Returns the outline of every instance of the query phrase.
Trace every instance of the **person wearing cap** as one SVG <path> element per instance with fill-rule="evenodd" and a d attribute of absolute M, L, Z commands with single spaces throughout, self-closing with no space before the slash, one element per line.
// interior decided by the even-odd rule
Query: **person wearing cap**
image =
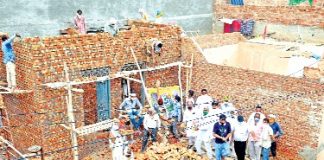
<path fill-rule="evenodd" d="M 169 118 L 172 122 L 170 128 L 171 133 L 175 136 L 175 138 L 179 139 L 180 138 L 177 130 L 177 125 L 181 120 L 181 100 L 180 96 L 176 95 L 175 94 L 174 99 L 172 103 L 173 103 L 173 108 L 170 113 Z"/>
<path fill-rule="evenodd" d="M 249 155 L 251 160 L 260 160 L 261 153 L 261 149 L 262 149 L 260 145 L 261 145 L 261 140 L 262 126 L 263 124 L 261 119 L 260 121 L 260 117 L 261 117 L 260 113 L 255 113 L 253 123 L 248 123 L 249 137 L 248 141 L 248 145 Z"/>
<path fill-rule="evenodd" d="M 232 102 L 231 104 L 229 101 L 229 97 L 227 96 L 225 96 L 224 99 L 224 101 L 221 105 L 221 109 L 226 112 L 228 112 L 236 110 Z"/>
<path fill-rule="evenodd" d="M 217 120 L 216 118 L 209 113 L 209 108 L 206 106 L 203 110 L 203 111 L 202 115 L 198 115 L 199 119 L 198 120 L 197 128 L 198 126 L 197 136 L 195 144 L 195 146 L 198 155 L 202 155 L 202 143 L 204 143 L 205 148 L 207 152 L 207 157 L 210 159 L 214 158 L 213 157 L 213 153 L 211 147 L 212 133 L 213 125 Z M 200 114 L 202 113 L 197 113 Z"/>
<path fill-rule="evenodd" d="M 246 144 L 246 140 L 247 142 L 249 132 L 248 131 L 248 126 L 246 122 L 244 121 L 244 117 L 241 115 L 240 114 L 237 118 L 237 123 L 234 124 L 232 128 L 232 132 L 234 143 L 234 148 L 237 158 L 237 160 L 244 160 L 245 158 Z"/>
<path fill-rule="evenodd" d="M 216 115 L 218 117 L 222 112 L 221 107 L 220 109 L 219 101 L 215 100 L 212 102 L 212 108 L 210 113 L 212 114 L 210 115 Z"/>
<path fill-rule="evenodd" d="M 163 17 L 162 19 L 163 15 L 163 12 L 159 10 L 156 11 L 156 16 L 155 23 L 159 23 L 159 24 L 163 23 Z"/>
<path fill-rule="evenodd" d="M 114 120 L 113 118 L 113 125 L 110 131 L 111 138 L 109 138 L 109 146 L 112 150 L 112 159 L 115 160 L 123 160 L 124 151 L 124 147 L 127 146 L 128 142 L 126 141 L 125 137 L 122 136 L 119 132 L 119 120 L 115 118 Z"/>
<path fill-rule="evenodd" d="M 218 120 L 219 115 L 222 114 L 222 110 L 221 110 L 219 101 L 218 100 L 214 100 L 212 103 L 212 108 L 210 112 L 210 116 L 211 115 L 217 118 Z M 211 143 L 213 148 L 215 145 L 215 141 L 212 141 Z"/>
<path fill-rule="evenodd" d="M 185 130 L 186 136 L 188 139 L 188 149 L 192 148 L 195 143 L 196 135 L 197 137 L 197 132 L 195 128 L 195 124 L 199 123 L 198 122 L 197 118 L 198 114 L 194 108 L 194 103 L 191 101 L 190 100 L 187 104 L 187 108 L 184 113 L 183 120 L 183 121 L 186 125 L 186 129 Z"/>
<path fill-rule="evenodd" d="M 10 39 L 6 34 L 1 36 L 2 40 L 2 47 L 1 47 L 3 54 L 3 63 L 4 63 L 6 67 L 6 71 L 7 77 L 8 88 L 13 90 L 16 89 L 17 86 L 16 81 L 16 73 L 15 68 L 16 68 L 15 64 L 16 58 L 15 54 L 13 50 L 13 42 L 16 37 L 20 37 L 20 35 L 18 34 L 16 34 L 10 37 Z"/>
<path fill-rule="evenodd" d="M 273 131 L 269 124 L 269 120 L 268 118 L 264 118 L 263 121 L 262 131 L 261 135 L 261 139 L 262 155 L 262 160 L 269 160 L 269 157 L 271 145 L 273 138 L 274 140 Z"/>
<path fill-rule="evenodd" d="M 129 98 L 125 98 L 121 105 L 119 106 L 120 110 L 125 110 L 128 114 L 131 122 L 134 127 L 135 130 L 138 130 L 140 126 L 143 122 L 143 116 L 141 116 L 141 112 L 143 108 L 142 104 L 140 102 L 136 96 L 135 92 L 130 94 L 131 97 Z M 138 118 L 138 120 L 135 119 Z"/>
<path fill-rule="evenodd" d="M 198 105 L 197 108 L 199 110 L 202 112 L 203 108 L 207 106 L 211 110 L 212 107 L 211 104 L 213 100 L 208 94 L 208 93 L 207 89 L 202 89 L 201 91 L 201 95 L 197 98 L 196 103 Z"/>
<path fill-rule="evenodd" d="M 226 121 L 226 116 L 223 114 L 219 116 L 219 122 L 217 122 L 214 124 L 213 131 L 213 135 L 215 139 L 215 143 L 216 160 L 221 160 L 225 158 L 225 156 L 228 156 L 230 152 L 229 144 L 228 141 L 231 137 L 231 127 L 230 123 Z"/>
<path fill-rule="evenodd" d="M 144 123 L 143 121 L 144 129 L 145 129 L 143 138 L 142 143 L 142 147 L 141 152 L 143 153 L 146 149 L 146 148 L 148 141 L 149 137 L 151 137 L 153 142 L 157 142 L 156 137 L 158 129 L 161 127 L 161 122 L 158 114 L 156 114 L 153 108 L 151 108 L 147 111 L 149 112 L 144 116 Z"/>
<path fill-rule="evenodd" d="M 282 131 L 281 127 L 277 121 L 276 123 L 276 116 L 273 114 L 269 114 L 271 115 L 268 115 L 270 126 L 272 129 L 273 130 L 274 138 L 271 144 L 271 154 L 273 158 L 276 158 L 277 153 L 276 155 L 277 143 L 278 139 L 283 135 L 283 131 Z"/>
<path fill-rule="evenodd" d="M 116 36 L 116 34 L 117 34 L 119 30 L 118 21 L 114 18 L 113 17 L 109 19 L 109 20 L 105 25 L 105 31 L 111 34 L 111 35 Z M 126 91 L 125 93 L 127 93 Z M 126 85 L 127 87 L 127 84 Z"/>
<path fill-rule="evenodd" d="M 147 22 L 149 20 L 148 15 L 145 11 L 144 9 L 140 8 L 138 11 L 141 17 L 141 20 L 145 22 Z"/>
<path fill-rule="evenodd" d="M 262 113 L 263 111 L 261 105 L 257 105 L 255 109 L 255 113 L 254 111 L 249 117 L 247 122 L 249 126 L 250 125 L 253 125 L 254 123 L 254 118 L 256 113 L 259 113 L 260 117 L 261 120 L 264 120 L 262 119 L 266 118 L 264 114 Z M 261 122 L 263 121 L 261 121 L 259 121 Z"/>

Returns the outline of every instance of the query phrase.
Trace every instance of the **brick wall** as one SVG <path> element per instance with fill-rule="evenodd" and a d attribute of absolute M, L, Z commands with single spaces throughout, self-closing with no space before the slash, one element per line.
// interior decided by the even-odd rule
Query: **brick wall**
<path fill-rule="evenodd" d="M 37 106 L 34 105 L 34 93 L 30 93 L 26 94 L 7 94 L 3 95 L 4 100 L 4 104 L 7 110 L 8 115 L 4 115 L 9 118 L 9 122 L 4 120 L 4 125 L 9 127 L 5 129 L 7 129 L 12 133 L 6 136 L 10 139 L 13 138 L 13 142 L 15 146 L 19 147 L 24 147 L 23 152 L 26 152 L 27 148 L 33 145 L 41 145 L 43 141 L 36 133 L 42 133 L 42 123 L 38 120 L 43 114 L 37 114 L 33 112 L 37 110 Z M 19 84 L 19 88 L 22 88 L 28 90 L 33 90 L 35 82 L 33 82 L 34 76 L 32 66 L 33 58 L 30 53 L 31 45 L 19 40 L 15 40 L 14 47 L 15 52 L 17 56 L 16 64 L 17 82 Z M 2 60 L 3 52 L 0 53 L 1 62 L 0 64 L 1 78 L 6 79 L 5 68 L 4 63 L 3 65 Z M 26 113 L 34 113 L 32 114 L 24 114 Z"/>
<path fill-rule="evenodd" d="M 17 54 L 17 80 L 19 88 L 33 90 L 33 94 L 22 94 L 15 98 L 9 95 L 4 97 L 6 106 L 11 107 L 15 105 L 22 113 L 29 113 L 13 120 L 12 125 L 23 125 L 31 123 L 32 128 L 23 130 L 16 128 L 13 139 L 18 139 L 17 148 L 24 152 L 31 145 L 38 145 L 43 146 L 45 152 L 52 151 L 62 148 L 71 147 L 69 130 L 59 125 L 62 123 L 67 123 L 66 105 L 66 101 L 65 97 L 68 93 L 63 89 L 52 89 L 41 86 L 41 84 L 60 81 L 65 81 L 63 65 L 65 61 L 69 69 L 71 80 L 76 81 L 93 80 L 96 76 L 84 76 L 84 74 L 90 70 L 96 70 L 96 75 L 103 68 L 109 68 L 109 73 L 113 78 L 115 73 L 120 72 L 125 64 L 135 63 L 128 46 L 133 48 L 139 62 L 144 63 L 146 67 L 152 67 L 180 60 L 181 52 L 181 47 L 180 28 L 172 26 L 154 24 L 137 22 L 133 22 L 132 29 L 120 32 L 115 38 L 106 33 L 91 35 L 81 35 L 49 37 L 41 39 L 37 37 L 33 38 L 26 38 L 20 42 L 15 42 L 14 47 Z M 96 87 L 95 82 L 74 87 L 84 89 L 85 93 L 73 93 L 73 101 L 77 127 L 81 127 L 86 123 L 93 123 L 97 120 L 96 113 Z M 147 78 L 148 87 L 152 87 L 156 79 L 163 81 L 163 85 L 168 86 L 177 84 L 178 77 L 172 75 L 177 74 L 177 69 L 171 68 L 155 72 L 160 73 L 154 78 L 150 78 L 154 75 L 150 73 L 146 74 Z M 157 38 L 163 42 L 163 50 L 160 56 L 154 54 L 154 59 L 145 54 L 145 42 L 152 38 Z M 121 78 L 111 80 L 111 105 L 113 108 L 118 107 L 122 100 L 121 85 Z M 71 151 L 68 149 L 53 154 L 47 158 L 57 159 L 55 158 L 71 159 Z M 88 136 L 78 138 L 79 144 L 82 145 L 95 138 L 99 133 Z M 137 94 L 141 97 L 141 85 L 132 81 L 132 86 Z M 17 110 L 10 110 L 8 114 L 14 114 Z M 134 75 L 133 78 L 140 79 L 138 75 Z M 21 142 L 24 138 L 28 141 Z M 115 115 L 113 109 L 111 115 Z M 31 114 L 35 112 L 43 114 Z M 81 156 L 87 156 L 83 152 Z M 41 124 L 36 127 L 35 123 Z M 86 150 L 83 146 L 82 150 Z"/>
<path fill-rule="evenodd" d="M 199 94 L 200 89 L 207 88 L 211 96 L 217 99 L 222 100 L 224 96 L 230 96 L 232 101 L 237 108 L 242 109 L 246 120 L 249 114 L 253 111 L 256 104 L 262 104 L 266 114 L 278 114 L 278 122 L 281 124 L 285 134 L 279 142 L 279 151 L 280 159 L 286 160 L 289 159 L 293 160 L 300 159 L 299 153 L 307 146 L 309 146 L 314 149 L 317 147 L 320 130 L 322 111 L 323 105 L 318 102 L 323 98 L 324 92 L 324 85 L 305 79 L 299 79 L 252 71 L 229 67 L 208 64 L 203 62 L 197 62 L 195 63 L 192 86 Z"/>
<path fill-rule="evenodd" d="M 283 4 L 284 1 L 278 1 L 278 5 L 273 2 L 251 0 L 247 2 L 244 6 L 234 6 L 230 4 L 226 3 L 226 1 L 216 1 L 214 5 L 215 16 L 218 20 L 223 17 L 227 18 L 240 19 L 253 19 L 257 21 L 262 21 L 268 23 L 288 25 L 314 26 L 324 28 L 324 20 L 323 22 L 324 11 L 323 2 L 319 2 L 312 6 L 307 5 L 297 6 L 288 6 L 288 2 Z"/>

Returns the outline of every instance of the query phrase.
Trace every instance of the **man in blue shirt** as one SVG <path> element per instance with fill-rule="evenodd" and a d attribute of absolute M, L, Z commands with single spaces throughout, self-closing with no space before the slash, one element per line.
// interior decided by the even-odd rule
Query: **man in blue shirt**
<path fill-rule="evenodd" d="M 7 78 L 8 88 L 13 89 L 14 89 L 18 86 L 16 84 L 16 80 L 15 63 L 16 57 L 13 50 L 13 41 L 16 37 L 20 37 L 20 35 L 16 34 L 15 35 L 9 38 L 8 37 L 7 35 L 4 35 L 1 37 L 2 41 L 2 51 L 4 55 L 3 56 L 3 61 L 6 66 Z"/>
<path fill-rule="evenodd" d="M 170 112 L 169 116 L 171 116 L 168 118 L 172 119 L 171 129 L 170 127 L 170 129 L 174 136 L 178 139 L 180 138 L 177 130 L 177 125 L 179 121 L 180 123 L 181 119 L 181 99 L 177 94 L 174 98 L 173 104 L 173 108 Z"/>
<path fill-rule="evenodd" d="M 231 127 L 230 123 L 226 121 L 226 116 L 222 114 L 222 115 L 219 116 L 219 122 L 217 122 L 214 124 L 213 131 L 213 135 L 215 138 L 215 143 L 216 160 L 220 160 L 224 159 L 224 157 L 229 155 L 230 152 L 228 140 L 230 139 L 231 135 Z"/>
<path fill-rule="evenodd" d="M 140 115 L 143 107 L 141 103 L 139 102 L 138 98 L 137 98 L 135 93 L 131 93 L 130 96 L 132 97 L 128 98 L 124 99 L 124 100 L 120 106 L 119 108 L 122 110 L 124 110 L 128 113 L 130 120 L 133 125 L 136 131 L 137 130 L 138 130 L 140 126 L 141 125 L 142 125 L 144 117 Z M 136 122 L 136 118 L 140 118 L 137 120 Z"/>
<path fill-rule="evenodd" d="M 276 143 L 280 136 L 281 137 L 283 134 L 283 132 L 278 122 L 275 121 L 276 117 L 274 114 L 271 114 L 267 117 L 269 117 L 270 128 L 271 127 L 273 131 L 274 140 L 271 144 L 271 153 L 274 158 L 276 157 L 276 155 L 277 143 Z"/>

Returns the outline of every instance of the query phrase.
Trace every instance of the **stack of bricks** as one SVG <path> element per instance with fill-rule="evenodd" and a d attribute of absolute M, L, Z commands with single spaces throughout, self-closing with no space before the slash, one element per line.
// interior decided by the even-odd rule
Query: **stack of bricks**
<path fill-rule="evenodd" d="M 66 80 L 64 74 L 64 61 L 69 68 L 70 79 L 74 81 L 92 80 L 97 75 L 83 76 L 90 70 L 95 70 L 94 74 L 101 74 L 99 68 L 109 68 L 109 75 L 114 76 L 114 74 L 121 71 L 124 65 L 131 64 L 135 62 L 130 51 L 129 47 L 133 48 L 139 62 L 144 63 L 146 67 L 152 67 L 169 63 L 181 60 L 181 31 L 180 27 L 139 22 L 135 22 L 130 30 L 119 32 L 117 36 L 113 37 L 107 33 L 103 33 L 92 35 L 78 35 L 40 38 L 26 38 L 20 42 L 15 42 L 14 47 L 17 54 L 17 80 L 19 88 L 33 90 L 31 94 L 9 95 L 4 95 L 4 103 L 11 110 L 8 110 L 9 114 L 25 113 L 20 116 L 13 116 L 9 117 L 12 122 L 11 125 L 20 127 L 11 128 L 16 144 L 14 145 L 24 153 L 27 153 L 27 148 L 33 145 L 39 145 L 43 147 L 45 152 L 54 151 L 59 149 L 71 147 L 70 131 L 59 125 L 62 123 L 68 124 L 66 110 L 66 99 L 67 91 L 63 89 L 52 89 L 42 86 L 42 84 L 54 82 L 63 82 Z M 93 124 L 96 120 L 96 83 L 90 83 L 74 87 L 85 89 L 85 93 L 73 93 L 73 104 L 75 112 L 76 122 L 76 127 L 81 127 L 87 124 Z M 173 68 L 156 71 L 156 78 L 151 78 L 152 74 L 148 73 L 145 81 L 149 84 L 148 87 L 154 87 L 153 85 L 157 79 L 164 82 L 163 85 L 167 86 L 176 85 L 178 81 L 177 70 Z M 115 108 L 118 107 L 122 100 L 121 87 L 121 78 L 110 80 L 111 107 Z M 146 55 L 145 42 L 152 38 L 156 38 L 162 41 L 163 45 L 163 49 L 161 55 L 154 55 L 154 62 L 152 57 Z M 65 149 L 48 156 L 48 158 L 57 159 L 72 159 L 70 149 Z M 87 137 L 78 137 L 80 146 L 92 139 Z M 136 93 L 141 96 L 141 84 L 134 84 L 133 86 Z M 89 137 L 95 137 L 101 133 L 96 133 Z M 141 79 L 136 74 L 134 78 Z M 112 115 L 115 115 L 112 109 Z"/>
<path fill-rule="evenodd" d="M 261 3 L 257 0 L 252 0 L 243 6 L 236 6 L 229 4 L 224 1 L 218 2 L 214 4 L 214 10 L 216 18 L 223 18 L 221 17 L 236 19 L 252 19 L 256 21 L 263 21 L 269 23 L 288 25 L 314 26 L 324 28 L 324 23 L 323 19 L 324 11 L 323 4 L 319 2 L 312 6 L 307 5 L 297 6 L 288 6 L 288 1 L 285 6 L 284 3 L 278 0 L 278 5 L 273 5 L 276 4 L 272 2 L 270 3 Z"/>
<path fill-rule="evenodd" d="M 245 41 L 246 39 L 240 33 L 236 32 L 232 33 L 220 34 L 213 34 L 200 36 L 196 38 L 196 39 L 199 44 L 201 48 L 214 48 L 219 47 L 225 45 L 237 44 L 239 42 Z"/>

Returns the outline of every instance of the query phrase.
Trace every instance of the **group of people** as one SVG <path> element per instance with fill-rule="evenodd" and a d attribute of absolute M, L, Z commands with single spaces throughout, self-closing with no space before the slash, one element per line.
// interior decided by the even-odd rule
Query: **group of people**
<path fill-rule="evenodd" d="M 145 152 L 150 137 L 153 142 L 157 142 L 157 133 L 162 129 L 167 129 L 174 138 L 179 139 L 184 138 L 188 139 L 188 149 L 194 149 L 200 155 L 204 155 L 203 150 L 205 150 L 208 158 L 220 160 L 227 156 L 235 157 L 239 160 L 244 160 L 247 152 L 251 160 L 268 160 L 270 155 L 276 158 L 276 151 L 277 141 L 283 133 L 283 132 L 274 114 L 264 115 L 261 105 L 257 105 L 254 112 L 245 120 L 243 113 L 235 108 L 233 104 L 229 101 L 229 97 L 225 97 L 222 102 L 215 100 L 209 96 L 206 89 L 202 89 L 201 94 L 196 100 L 194 97 L 194 91 L 190 90 L 186 99 L 183 111 L 182 110 L 181 99 L 178 95 L 174 95 L 169 101 L 164 101 L 160 98 L 157 102 L 157 107 L 151 107 L 146 111 L 134 93 L 130 94 L 130 98 L 125 98 L 120 106 L 119 110 L 127 113 L 130 122 L 133 128 L 137 132 L 142 133 L 142 143 L 141 152 Z M 114 132 L 119 131 L 116 126 Z M 183 128 L 178 126 L 184 126 Z"/>
<path fill-rule="evenodd" d="M 261 156 L 263 160 L 268 160 L 271 152 L 271 154 L 275 159 L 276 155 L 277 141 L 283 132 L 278 122 L 276 122 L 276 117 L 274 114 L 264 115 L 261 105 L 257 105 L 255 111 L 248 118 L 246 122 L 242 112 L 236 109 L 233 104 L 229 102 L 229 97 L 225 97 L 222 103 L 216 100 L 213 100 L 208 94 L 207 89 L 202 89 L 201 94 L 195 102 L 194 97 L 194 92 L 189 90 L 189 96 L 186 102 L 187 109 L 184 113 L 184 117 L 183 121 L 187 126 L 186 136 L 189 138 L 189 148 L 194 146 L 198 154 L 202 154 L 201 144 L 203 143 L 209 159 L 213 159 L 212 147 L 214 147 L 216 160 L 220 160 L 227 156 L 234 157 L 239 160 L 244 160 L 247 151 L 251 160 L 261 160 Z"/>

